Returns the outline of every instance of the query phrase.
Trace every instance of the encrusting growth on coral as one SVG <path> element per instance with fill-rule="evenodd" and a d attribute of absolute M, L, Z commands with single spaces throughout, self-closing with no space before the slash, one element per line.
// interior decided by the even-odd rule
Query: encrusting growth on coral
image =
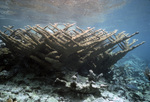
<path fill-rule="evenodd" d="M 114 32 L 109 33 L 101 29 L 96 30 L 93 28 L 88 27 L 86 31 L 78 27 L 75 28 L 77 29 L 71 29 L 74 24 L 65 24 L 64 23 L 63 28 L 59 28 L 58 24 L 50 24 L 50 25 L 43 27 L 42 27 L 38 25 L 32 27 L 28 26 L 24 29 L 15 29 L 14 31 L 12 26 L 6 27 L 6 31 L 2 32 L 1 30 L 0 33 L 0 38 L 5 45 L 5 47 L 0 49 L 8 48 L 11 53 L 15 58 L 13 59 L 20 58 L 24 58 L 24 57 L 32 59 L 40 65 L 49 70 L 61 70 L 61 68 L 65 66 L 67 68 L 74 70 L 79 70 L 85 66 L 88 70 L 91 69 L 97 73 L 101 73 L 101 69 L 105 70 L 115 63 L 124 56 L 130 51 L 139 46 L 143 44 L 145 42 L 141 42 L 141 43 L 134 46 L 131 46 L 138 40 L 133 40 L 133 42 L 129 44 L 128 40 L 135 35 L 139 33 L 137 32 L 131 35 L 125 34 L 125 32 L 120 32 L 122 33 L 117 34 L 117 30 L 113 31 Z M 117 47 L 121 47 L 121 51 L 116 52 L 112 53 L 113 50 L 117 48 Z M 3 56 L 2 52 L 0 56 Z"/>

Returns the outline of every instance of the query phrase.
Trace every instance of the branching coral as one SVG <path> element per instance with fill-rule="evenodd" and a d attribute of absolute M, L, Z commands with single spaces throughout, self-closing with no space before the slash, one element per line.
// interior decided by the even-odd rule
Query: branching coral
<path fill-rule="evenodd" d="M 84 67 L 88 69 L 93 69 L 97 73 L 101 73 L 102 70 L 106 70 L 124 56 L 130 51 L 139 46 L 143 44 L 145 42 L 141 42 L 139 45 L 131 46 L 137 41 L 133 40 L 132 44 L 128 42 L 129 39 L 135 35 L 139 33 L 137 32 L 129 36 L 123 32 L 116 34 L 118 30 L 112 31 L 114 32 L 109 33 L 101 29 L 95 30 L 92 28 L 88 27 L 86 31 L 78 27 L 77 28 L 72 30 L 71 27 L 75 24 L 67 24 L 61 25 L 64 27 L 59 29 L 58 24 L 51 25 L 53 24 L 44 27 L 42 27 L 38 25 L 32 27 L 30 26 L 26 27 L 26 29 L 19 29 L 13 30 L 13 27 L 4 27 L 7 29 L 4 32 L 0 31 L 0 38 L 6 45 L 6 46 L 16 58 L 19 57 L 25 57 L 23 56 L 30 58 L 35 61 L 49 70 L 61 70 L 61 68 L 65 66 L 66 67 L 76 71 Z M 122 50 L 112 54 L 111 52 L 119 46 Z"/>

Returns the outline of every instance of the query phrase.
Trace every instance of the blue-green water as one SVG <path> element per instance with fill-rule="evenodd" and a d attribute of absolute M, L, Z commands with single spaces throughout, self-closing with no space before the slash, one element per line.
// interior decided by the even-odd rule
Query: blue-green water
<path fill-rule="evenodd" d="M 101 28 L 105 29 L 108 31 L 113 31 L 113 30 L 118 28 L 119 32 L 124 31 L 131 34 L 139 30 L 140 34 L 134 37 L 135 38 L 139 40 L 139 44 L 142 41 L 146 41 L 146 43 L 133 51 L 129 53 L 133 53 L 145 59 L 146 60 L 150 61 L 149 57 L 150 45 L 150 35 L 149 37 L 150 29 L 150 5 L 150 0 L 86 0 L 52 0 L 43 0 L 45 1 L 37 0 L 0 0 L 0 29 L 3 29 L 2 26 L 14 25 L 16 29 L 17 28 L 22 28 L 27 25 L 32 25 L 30 26 L 37 24 L 46 25 L 50 23 L 67 23 L 65 22 L 73 23 L 75 22 L 79 27 L 85 28 L 89 26 L 92 27 L 96 27 L 96 29 Z"/>

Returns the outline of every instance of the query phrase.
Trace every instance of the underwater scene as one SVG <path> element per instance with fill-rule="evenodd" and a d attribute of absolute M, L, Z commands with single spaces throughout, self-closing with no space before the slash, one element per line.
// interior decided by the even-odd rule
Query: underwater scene
<path fill-rule="evenodd" d="M 150 0 L 0 0 L 0 102 L 150 102 L 150 25 Z"/>

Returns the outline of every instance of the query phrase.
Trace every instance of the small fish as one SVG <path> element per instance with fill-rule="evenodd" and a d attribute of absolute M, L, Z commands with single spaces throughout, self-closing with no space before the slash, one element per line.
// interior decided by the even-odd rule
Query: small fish
<path fill-rule="evenodd" d="M 139 90 L 137 86 L 136 88 L 136 86 L 132 84 L 128 84 L 127 87 L 128 89 L 135 90 Z"/>

